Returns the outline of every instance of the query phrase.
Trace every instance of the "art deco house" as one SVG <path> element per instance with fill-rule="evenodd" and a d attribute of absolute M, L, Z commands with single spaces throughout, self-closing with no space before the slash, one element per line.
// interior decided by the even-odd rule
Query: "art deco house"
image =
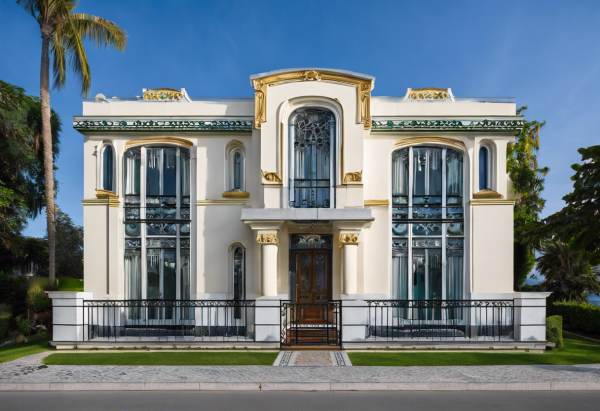
<path fill-rule="evenodd" d="M 506 169 L 506 151 L 523 124 L 512 98 L 456 98 L 450 89 L 408 89 L 404 97 L 373 97 L 375 77 L 343 70 L 308 68 L 274 71 L 250 76 L 255 98 L 200 99 L 187 96 L 185 89 L 144 89 L 142 95 L 130 98 L 108 98 L 100 94 L 83 102 L 83 115 L 75 116 L 74 127 L 84 136 L 84 293 L 53 293 L 56 321 L 54 337 L 57 344 L 134 344 L 157 342 L 179 344 L 279 345 L 328 344 L 351 348 L 369 345 L 410 346 L 426 344 L 535 345 L 545 342 L 545 294 L 513 291 L 513 195 Z"/>

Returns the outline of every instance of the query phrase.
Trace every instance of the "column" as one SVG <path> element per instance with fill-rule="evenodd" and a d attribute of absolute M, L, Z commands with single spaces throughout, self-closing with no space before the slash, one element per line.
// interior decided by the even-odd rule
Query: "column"
<path fill-rule="evenodd" d="M 342 252 L 342 266 L 343 288 L 343 294 L 357 294 L 358 248 L 358 232 L 340 232 L 340 244 L 343 249 Z"/>
<path fill-rule="evenodd" d="M 277 255 L 279 242 L 276 233 L 258 233 L 257 241 L 261 246 L 261 272 L 262 294 L 266 297 L 276 297 L 278 293 L 277 290 Z"/>

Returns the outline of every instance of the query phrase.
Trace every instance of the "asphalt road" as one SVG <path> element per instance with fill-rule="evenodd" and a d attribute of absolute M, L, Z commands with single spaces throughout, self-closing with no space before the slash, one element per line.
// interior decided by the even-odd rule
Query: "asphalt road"
<path fill-rule="evenodd" d="M 590 411 L 600 409 L 600 392 L 374 392 L 220 392 L 169 392 L 0 392 L 0 410 L 5 411 L 17 410 L 69 411 L 108 410 L 115 411 L 119 410 L 136 411 L 222 410 L 226 411 L 237 410 L 250 411 L 325 410 L 330 411 L 353 410 L 368 411 L 383 410 L 390 411 L 407 410 L 480 411 L 505 410 L 550 411 L 581 410 Z"/>

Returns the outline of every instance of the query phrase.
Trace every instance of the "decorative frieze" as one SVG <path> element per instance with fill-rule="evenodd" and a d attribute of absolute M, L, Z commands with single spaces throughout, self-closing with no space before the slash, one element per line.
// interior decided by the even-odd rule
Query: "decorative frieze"
<path fill-rule="evenodd" d="M 74 120 L 73 127 L 80 132 L 107 131 L 141 131 L 139 130 L 148 131 L 175 130 L 182 131 L 200 131 L 251 132 L 252 128 L 252 120 L 237 120 L 234 119 L 230 120 L 127 120 Z"/>
<path fill-rule="evenodd" d="M 523 126 L 523 120 L 490 120 L 486 119 L 481 121 L 469 120 L 388 120 L 384 121 L 372 120 L 372 131 L 401 131 L 430 130 L 459 130 L 496 131 L 519 131 Z"/>
<path fill-rule="evenodd" d="M 257 242 L 262 245 L 267 244 L 274 244 L 278 246 L 279 245 L 279 241 L 276 234 L 259 234 L 257 238 Z"/>
<path fill-rule="evenodd" d="M 181 101 L 184 97 L 185 89 L 179 90 L 167 88 L 162 88 L 158 89 L 143 89 L 143 100 L 160 101 Z"/>

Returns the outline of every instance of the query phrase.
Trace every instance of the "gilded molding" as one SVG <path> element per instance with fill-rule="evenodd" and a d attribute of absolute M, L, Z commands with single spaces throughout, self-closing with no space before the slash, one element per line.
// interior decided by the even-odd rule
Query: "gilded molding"
<path fill-rule="evenodd" d="M 341 247 L 345 245 L 358 245 L 358 235 L 354 234 L 340 234 L 340 238 L 339 239 L 340 243 L 340 247 Z"/>
<path fill-rule="evenodd" d="M 377 132 L 386 131 L 402 132 L 403 131 L 418 131 L 439 130 L 460 131 L 518 131 L 522 129 L 524 123 L 523 120 L 491 120 L 487 119 L 479 121 L 471 120 L 420 120 L 372 120 L 372 130 Z"/>
<path fill-rule="evenodd" d="M 448 146 L 458 149 L 466 153 L 466 148 L 464 144 L 461 140 L 456 139 L 447 137 L 415 137 L 411 138 L 408 138 L 397 141 L 394 145 L 395 149 L 407 146 L 418 144 L 434 144 Z"/>
<path fill-rule="evenodd" d="M 279 241 L 276 234 L 259 234 L 257 238 L 257 242 L 262 245 L 263 244 L 274 244 L 278 246 L 279 245 Z"/>
<path fill-rule="evenodd" d="M 104 206 L 108 205 L 110 207 L 119 207 L 120 201 L 116 199 L 112 198 L 104 198 L 100 199 L 86 199 L 82 200 L 82 205 L 85 206 Z"/>
<path fill-rule="evenodd" d="M 349 182 L 361 182 L 362 180 L 362 170 L 359 172 L 351 172 L 345 173 L 343 180 L 342 179 L 343 184 L 347 184 Z"/>
<path fill-rule="evenodd" d="M 266 113 L 267 92 L 268 86 L 274 86 L 291 82 L 316 81 L 324 81 L 345 84 L 354 86 L 357 90 L 357 117 L 358 123 L 364 123 L 364 129 L 371 129 L 370 97 L 373 86 L 373 81 L 362 79 L 348 75 L 324 71 L 309 70 L 301 71 L 282 73 L 272 75 L 252 80 L 252 85 L 255 91 L 255 110 L 254 129 L 261 129 L 261 123 L 267 122 Z"/>
<path fill-rule="evenodd" d="M 190 149 L 193 145 L 192 142 L 184 139 L 172 137 L 152 137 L 150 138 L 141 138 L 133 140 L 130 140 L 125 143 L 125 151 L 129 148 L 149 144 L 167 144 L 179 146 Z"/>
<path fill-rule="evenodd" d="M 364 200 L 364 206 L 388 206 L 390 205 L 390 201 L 388 200 Z"/>
<path fill-rule="evenodd" d="M 231 199 L 208 200 L 197 200 L 196 202 L 197 206 L 202 206 L 223 205 L 244 205 L 248 202 L 244 199 L 233 198 Z"/>
<path fill-rule="evenodd" d="M 96 189 L 96 198 L 101 199 L 106 199 L 117 198 L 118 200 L 119 196 L 117 194 L 111 191 L 108 191 L 100 189 Z"/>
<path fill-rule="evenodd" d="M 270 183 L 274 183 L 281 184 L 283 183 L 281 177 L 275 172 L 265 172 L 261 169 L 262 176 L 264 180 Z"/>
<path fill-rule="evenodd" d="M 248 192 L 240 191 L 228 191 L 230 192 L 226 192 L 222 193 L 222 197 L 225 198 L 249 198 L 249 194 Z"/>
<path fill-rule="evenodd" d="M 473 198 L 476 199 L 502 199 L 503 195 L 495 191 L 489 189 L 485 189 L 473 194 Z"/>
<path fill-rule="evenodd" d="M 144 89 L 143 100 L 163 101 L 180 101 L 183 97 L 183 93 L 179 90 L 167 88 L 161 88 L 157 89 Z"/>
<path fill-rule="evenodd" d="M 250 132 L 252 129 L 252 120 L 235 119 L 229 120 L 142 120 L 128 119 L 122 120 L 86 119 L 84 120 L 73 120 L 73 128 L 81 132 L 112 131 L 162 131 L 166 130 L 183 131 L 197 131 Z"/>
<path fill-rule="evenodd" d="M 514 205 L 515 201 L 516 200 L 498 199 L 483 199 L 479 200 L 471 200 L 468 204 L 472 206 L 489 205 Z"/>

